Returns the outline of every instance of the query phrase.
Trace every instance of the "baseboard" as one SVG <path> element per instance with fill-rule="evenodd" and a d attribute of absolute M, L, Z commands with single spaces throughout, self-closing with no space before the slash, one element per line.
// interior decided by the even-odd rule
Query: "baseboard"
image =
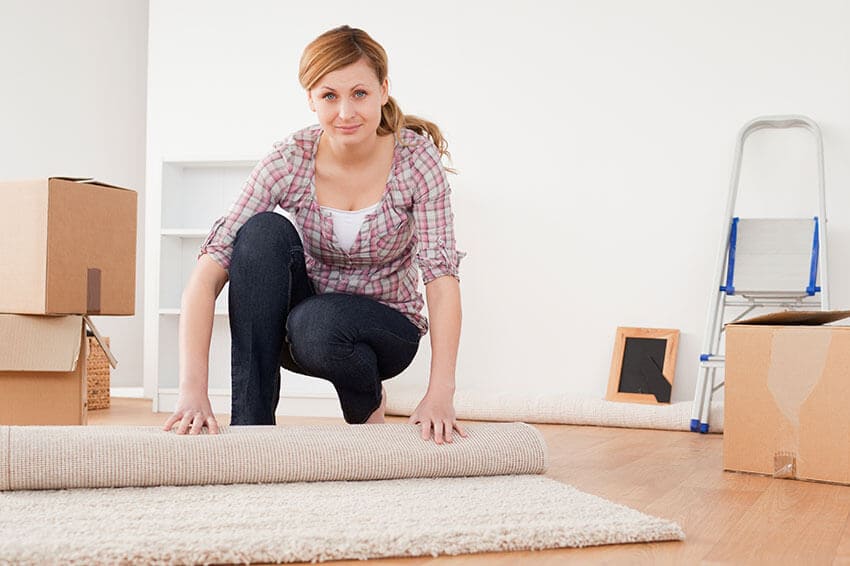
<path fill-rule="evenodd" d="M 279 416 L 319 417 L 344 418 L 337 398 L 321 394 L 302 393 L 296 394 L 285 394 L 282 390 L 279 403 L 275 414 Z M 231 392 L 227 390 L 210 389 L 208 393 L 212 409 L 215 414 L 231 414 Z M 158 394 L 158 413 L 172 413 L 176 407 L 178 392 L 177 388 L 160 388 Z"/>
<path fill-rule="evenodd" d="M 110 396 L 118 398 L 144 398 L 144 387 L 114 387 L 110 389 Z"/>

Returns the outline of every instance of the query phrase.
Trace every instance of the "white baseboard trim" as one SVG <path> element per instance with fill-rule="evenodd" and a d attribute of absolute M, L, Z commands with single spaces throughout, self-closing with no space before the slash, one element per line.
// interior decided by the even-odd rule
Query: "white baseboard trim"
<path fill-rule="evenodd" d="M 144 387 L 114 387 L 110 389 L 110 396 L 120 398 L 144 398 Z"/>
<path fill-rule="evenodd" d="M 279 404 L 275 413 L 278 416 L 318 417 L 344 418 L 337 397 L 329 397 L 323 394 L 314 394 L 307 392 L 287 394 L 281 391 Z M 231 414 L 231 390 L 217 389 L 211 389 L 208 393 L 213 412 L 217 414 Z M 175 410 L 179 391 L 175 388 L 159 388 L 158 393 L 158 413 L 170 413 Z"/>

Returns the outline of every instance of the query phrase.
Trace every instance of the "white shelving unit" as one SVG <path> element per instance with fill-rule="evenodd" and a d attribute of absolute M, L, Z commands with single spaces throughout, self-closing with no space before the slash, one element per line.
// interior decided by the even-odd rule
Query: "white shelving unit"
<path fill-rule="evenodd" d="M 161 161 L 161 175 L 148 184 L 146 200 L 146 226 L 145 307 L 144 377 L 146 391 L 153 390 L 153 412 L 172 412 L 176 405 L 179 383 L 178 332 L 182 293 L 196 264 L 198 251 L 215 220 L 225 214 L 237 197 L 245 180 L 256 163 L 257 159 L 221 160 L 187 160 L 173 159 Z M 281 400 L 277 409 L 279 415 L 318 416 L 342 416 L 333 386 L 326 381 L 295 374 L 282 369 Z M 227 298 L 229 288 L 226 284 L 216 302 L 209 361 L 209 393 L 214 413 L 230 413 L 230 335 Z"/>

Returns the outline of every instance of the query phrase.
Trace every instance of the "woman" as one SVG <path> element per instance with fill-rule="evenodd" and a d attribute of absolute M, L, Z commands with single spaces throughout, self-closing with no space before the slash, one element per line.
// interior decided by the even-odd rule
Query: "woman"
<path fill-rule="evenodd" d="M 212 434 L 219 431 L 207 394 L 207 366 L 215 299 L 228 279 L 232 358 L 232 425 L 274 425 L 280 385 L 280 365 L 293 372 L 329 380 L 337 391 L 347 423 L 383 423 L 386 394 L 381 381 L 399 375 L 412 361 L 429 324 L 421 312 L 424 302 L 417 288 L 419 268 L 426 288 L 432 351 L 428 391 L 408 421 L 420 425 L 422 439 L 451 443 L 454 430 L 466 437 L 454 412 L 455 368 L 461 321 L 458 263 L 464 254 L 456 250 L 449 187 L 441 160 L 446 144 L 436 124 L 404 114 L 388 92 L 387 59 L 384 49 L 363 31 L 344 26 L 325 32 L 306 47 L 300 62 L 299 79 L 319 123 L 291 134 L 256 165 L 227 216 L 218 219 L 200 250 L 198 262 L 183 294 L 179 333 L 180 357 L 180 392 L 176 408 L 163 429 L 198 435 L 205 426 Z M 271 212 L 277 205 L 290 213 L 304 236 L 284 216 Z"/>

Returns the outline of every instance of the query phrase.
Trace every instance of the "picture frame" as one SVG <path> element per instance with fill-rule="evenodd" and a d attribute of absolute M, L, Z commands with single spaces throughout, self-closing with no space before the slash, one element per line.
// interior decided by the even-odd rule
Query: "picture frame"
<path fill-rule="evenodd" d="M 675 372 L 679 333 L 679 329 L 617 327 L 607 391 L 606 400 L 650 404 L 669 404 Z"/>

